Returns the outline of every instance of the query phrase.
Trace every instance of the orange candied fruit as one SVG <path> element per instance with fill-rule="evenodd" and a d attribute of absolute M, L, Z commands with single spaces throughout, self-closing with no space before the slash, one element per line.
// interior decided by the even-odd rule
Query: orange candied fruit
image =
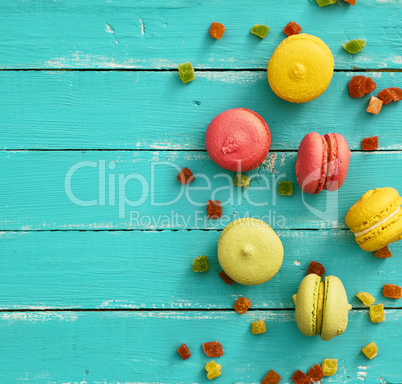
<path fill-rule="evenodd" d="M 394 101 L 394 94 L 388 89 L 384 89 L 378 93 L 378 97 L 383 103 L 383 105 L 387 105 Z"/>
<path fill-rule="evenodd" d="M 220 271 L 219 273 L 219 277 L 228 285 L 232 285 L 234 282 L 234 280 L 229 277 L 224 271 Z"/>
<path fill-rule="evenodd" d="M 223 355 L 224 353 L 223 348 L 220 342 L 216 341 L 211 341 L 213 342 L 208 342 L 203 344 L 202 346 L 203 350 L 208 357 L 219 357 Z"/>
<path fill-rule="evenodd" d="M 221 203 L 219 200 L 213 200 L 215 201 L 209 200 L 208 199 L 207 208 L 208 218 L 213 219 L 217 219 L 221 218 L 222 214 L 222 210 Z"/>
<path fill-rule="evenodd" d="M 292 35 L 299 34 L 302 30 L 302 29 L 296 22 L 292 21 L 290 22 L 289 22 L 283 30 L 283 31 L 288 37 Z"/>
<path fill-rule="evenodd" d="M 281 376 L 273 370 L 271 369 L 267 374 L 261 383 L 262 384 L 278 384 L 281 378 Z"/>
<path fill-rule="evenodd" d="M 343 0 L 346 2 L 352 5 L 355 5 L 356 4 L 356 0 Z"/>
<path fill-rule="evenodd" d="M 383 290 L 383 294 L 384 296 L 389 298 L 400 299 L 402 295 L 402 289 L 400 286 L 391 284 L 385 284 Z"/>
<path fill-rule="evenodd" d="M 309 369 L 308 373 L 308 377 L 310 381 L 314 383 L 321 380 L 324 376 L 323 370 L 319 364 L 317 364 L 315 365 Z"/>
<path fill-rule="evenodd" d="M 177 350 L 177 351 L 180 355 L 183 360 L 187 359 L 192 356 L 191 355 L 189 348 L 185 345 L 187 344 L 182 344 Z"/>
<path fill-rule="evenodd" d="M 392 253 L 389 250 L 388 246 L 386 246 L 378 250 L 374 253 L 374 257 L 375 256 L 379 258 L 387 258 L 392 257 Z"/>
<path fill-rule="evenodd" d="M 387 89 L 392 93 L 393 93 L 394 97 L 394 101 L 398 101 L 402 100 L 402 89 L 397 87 L 392 87 Z"/>
<path fill-rule="evenodd" d="M 181 183 L 185 185 L 190 183 L 190 182 L 194 181 L 195 177 L 194 176 L 189 168 L 185 167 L 179 172 L 177 176 L 177 180 Z"/>
<path fill-rule="evenodd" d="M 307 272 L 307 276 L 309 274 L 313 274 L 313 273 L 318 275 L 322 278 L 323 277 L 325 273 L 325 269 L 323 265 L 321 263 L 313 261 L 311 261 Z"/>
<path fill-rule="evenodd" d="M 373 80 L 373 79 L 369 77 L 367 78 L 364 76 L 353 76 L 349 82 L 349 89 L 350 97 L 354 98 L 357 97 L 362 97 L 366 94 L 371 92 L 376 88 L 376 84 Z"/>
<path fill-rule="evenodd" d="M 213 38 L 217 39 L 221 39 L 225 31 L 225 28 L 223 24 L 217 22 L 213 22 L 211 25 L 209 32 L 209 33 Z"/>
<path fill-rule="evenodd" d="M 370 151 L 377 150 L 378 148 L 378 136 L 372 136 L 374 137 L 365 138 L 362 140 L 361 147 L 363 151 Z"/>
<path fill-rule="evenodd" d="M 250 307 L 251 307 L 251 303 L 250 300 L 244 297 L 240 297 L 236 302 L 234 305 L 234 309 L 237 313 L 241 314 L 245 314 Z"/>
<path fill-rule="evenodd" d="M 371 96 L 369 104 L 366 110 L 367 112 L 375 114 L 379 114 L 381 110 L 383 103 L 381 100 L 374 96 Z"/>
<path fill-rule="evenodd" d="M 310 382 L 310 381 L 307 375 L 301 371 L 299 370 L 297 370 L 294 374 L 291 379 L 295 384 L 309 384 Z"/>

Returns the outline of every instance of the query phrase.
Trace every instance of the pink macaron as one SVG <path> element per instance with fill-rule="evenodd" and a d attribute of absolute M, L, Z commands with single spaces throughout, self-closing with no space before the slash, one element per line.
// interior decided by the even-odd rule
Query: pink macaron
<path fill-rule="evenodd" d="M 340 134 L 335 133 L 327 134 L 323 136 L 315 132 L 311 132 L 304 137 L 301 142 L 299 148 L 296 163 L 296 174 L 298 183 L 303 192 L 312 194 L 313 193 L 318 194 L 324 189 L 331 191 L 335 191 L 341 187 L 346 177 L 351 155 L 346 139 Z"/>
<path fill-rule="evenodd" d="M 271 134 L 268 125 L 261 116 L 252 110 L 241 108 L 227 110 L 221 113 L 214 118 L 208 127 L 205 138 L 206 148 L 211 159 L 219 166 L 230 171 L 245 172 L 254 169 L 264 161 L 268 154 L 271 143 Z"/>

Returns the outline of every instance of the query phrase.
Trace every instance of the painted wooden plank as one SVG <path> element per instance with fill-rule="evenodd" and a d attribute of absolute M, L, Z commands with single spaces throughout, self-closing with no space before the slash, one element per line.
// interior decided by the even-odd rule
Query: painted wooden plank
<path fill-rule="evenodd" d="M 283 242 L 285 253 L 284 262 L 278 274 L 271 281 L 259 286 L 225 285 L 218 276 L 220 269 L 217 259 L 217 243 L 221 231 L 144 231 L 80 232 L 76 231 L 60 232 L 7 232 L 0 235 L 1 272 L 0 287 L 0 309 L 57 309 L 61 308 L 92 309 L 151 308 L 232 309 L 235 301 L 242 296 L 249 298 L 254 308 L 295 308 L 291 298 L 305 274 L 311 260 L 320 261 L 326 268 L 327 274 L 338 276 L 343 282 L 350 302 L 354 308 L 363 308 L 362 303 L 354 296 L 358 291 L 370 292 L 381 303 L 388 307 L 401 307 L 400 300 L 386 299 L 381 292 L 385 283 L 402 285 L 402 243 L 389 246 L 395 257 L 387 260 L 377 258 L 358 247 L 350 231 L 298 231 L 278 230 L 278 234 Z M 191 269 L 193 259 L 202 254 L 209 256 L 210 270 L 206 273 L 194 273 Z"/>
<path fill-rule="evenodd" d="M 123 0 L 48 1 L 44 2 L 4 0 L 0 16 L 1 48 L 0 68 L 176 68 L 178 64 L 189 60 L 198 68 L 265 68 L 269 57 L 277 45 L 285 36 L 282 30 L 291 19 L 301 23 L 304 32 L 319 36 L 328 44 L 334 55 L 337 68 L 401 68 L 399 9 L 399 1 L 367 0 L 354 7 L 345 4 L 319 8 L 315 1 L 288 1 L 285 8 L 281 2 L 270 2 L 269 6 L 264 1 L 255 1 L 252 5 L 238 0 L 230 3 L 230 13 L 227 3 L 211 0 L 194 3 L 186 0 L 180 0 L 168 4 L 161 0 L 149 2 L 145 0 L 128 3 Z M 354 38 L 364 38 L 368 44 L 362 53 L 352 56 L 342 49 L 342 44 Z M 227 29 L 222 40 L 216 41 L 207 34 L 212 21 L 222 22 Z M 256 23 L 265 23 L 271 28 L 267 38 L 263 41 L 251 34 L 250 29 Z"/>
<path fill-rule="evenodd" d="M 72 312 L 0 313 L 0 329 L 2 340 L 0 347 L 2 367 L 0 377 L 3 381 L 12 383 L 29 382 L 55 384 L 67 383 L 76 384 L 95 383 L 99 384 L 202 383 L 207 381 L 204 365 L 212 359 L 207 358 L 201 348 L 202 343 L 218 339 L 224 347 L 224 355 L 216 360 L 222 367 L 222 376 L 215 382 L 259 384 L 269 369 L 275 369 L 282 377 L 281 383 L 290 384 L 292 374 L 298 369 L 304 371 L 327 358 L 337 358 L 339 366 L 336 376 L 325 378 L 325 383 L 356 383 L 361 381 L 368 384 L 389 383 L 397 384 L 402 382 L 400 367 L 401 350 L 395 340 L 402 338 L 402 310 L 386 310 L 386 321 L 380 324 L 370 324 L 367 310 L 351 311 L 349 325 L 345 333 L 330 341 L 325 342 L 316 337 L 306 337 L 299 332 L 295 323 L 293 311 L 261 311 L 249 312 L 243 316 L 230 312 L 97 312 L 76 313 Z M 269 332 L 261 335 L 251 335 L 250 322 L 264 318 Z M 370 361 L 360 352 L 362 347 L 373 341 L 379 346 L 378 356 Z M 187 343 L 192 353 L 190 359 L 183 361 L 175 350 L 183 343 Z"/>
<path fill-rule="evenodd" d="M 271 153 L 262 165 L 249 173 L 252 179 L 250 188 L 245 190 L 231 185 L 235 173 L 222 170 L 211 161 L 206 152 L 94 151 L 87 152 L 63 151 L 50 152 L 34 151 L 3 152 L 0 155 L 1 201 L 5 202 L 0 208 L 1 230 L 140 229 L 222 229 L 233 219 L 247 216 L 258 217 L 267 222 L 275 229 L 326 228 L 345 228 L 344 217 L 348 209 L 369 189 L 387 186 L 392 186 L 402 191 L 402 180 L 395 176 L 401 174 L 402 152 L 353 153 L 346 181 L 339 191 L 317 195 L 302 194 L 296 183 L 294 169 L 296 158 L 296 152 Z M 206 204 L 209 199 L 219 199 L 224 207 L 221 220 L 211 220 L 206 217 Z M 197 181 L 185 187 L 175 179 L 179 169 L 188 166 L 197 176 Z M 277 193 L 277 180 L 290 180 L 294 182 L 295 191 L 292 197 L 280 197 Z"/>
<path fill-rule="evenodd" d="M 347 138 L 352 149 L 360 149 L 362 137 L 380 135 L 380 149 L 402 149 L 402 132 L 399 127 L 402 116 L 402 104 L 394 103 L 383 108 L 379 117 L 365 112 L 370 95 L 360 99 L 350 99 L 348 92 L 348 83 L 353 73 L 336 73 L 330 87 L 321 97 L 310 103 L 299 105 L 291 104 L 276 97 L 269 87 L 265 72 L 199 72 L 195 81 L 186 85 L 182 84 L 176 72 L 78 72 L 74 71 L 36 72 L 0 72 L 0 82 L 2 89 L 0 137 L 1 148 L 26 149 L 196 149 L 205 150 L 204 139 L 206 129 L 210 121 L 219 113 L 229 108 L 244 107 L 257 111 L 265 118 L 271 129 L 273 150 L 295 150 L 306 133 L 311 131 L 341 133 Z M 363 73 L 373 77 L 379 86 L 377 90 L 402 84 L 402 73 Z"/>

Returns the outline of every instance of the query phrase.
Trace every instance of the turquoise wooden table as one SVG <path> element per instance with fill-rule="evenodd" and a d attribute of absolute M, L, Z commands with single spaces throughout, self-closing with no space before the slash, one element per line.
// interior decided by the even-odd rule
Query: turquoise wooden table
<path fill-rule="evenodd" d="M 402 190 L 402 104 L 386 105 L 378 116 L 365 113 L 369 97 L 350 99 L 347 84 L 353 75 L 369 75 L 377 82 L 377 90 L 402 84 L 402 17 L 400 0 L 359 0 L 354 8 L 343 2 L 320 9 L 314 0 L 265 1 L 117 0 L 4 0 L 0 2 L 0 125 L 0 201 L 0 383 L 103 383 L 207 383 L 204 366 L 209 360 L 200 347 L 205 341 L 220 340 L 226 353 L 219 360 L 223 373 L 216 383 L 259 383 L 271 368 L 288 384 L 297 368 L 304 371 L 330 357 L 339 360 L 338 373 L 321 383 L 402 384 L 402 302 L 382 296 L 384 283 L 402 284 L 402 244 L 391 244 L 392 258 L 383 260 L 361 250 L 343 221 L 348 208 L 368 189 L 389 186 Z M 299 23 L 305 32 L 321 37 L 334 53 L 335 71 L 330 87 L 318 100 L 296 106 L 274 96 L 265 78 L 268 59 L 284 36 L 282 29 L 291 19 Z M 234 174 L 218 168 L 205 153 L 204 134 L 211 119 L 223 110 L 236 107 L 252 108 L 266 119 L 272 132 L 272 148 L 267 160 L 250 174 L 254 179 L 248 192 L 227 188 Z M 285 246 L 284 264 L 275 278 L 261 286 L 226 285 L 219 279 L 216 246 L 221 231 L 228 222 L 248 215 L 262 218 L 273 226 Z M 346 333 L 328 342 L 303 336 L 296 327 L 292 298 L 311 260 L 322 262 L 329 274 L 341 277 L 353 308 Z M 295 180 L 294 168 L 297 148 L 303 136 L 310 131 L 342 133 L 353 151 L 348 176 L 339 192 L 304 197 L 296 184 L 293 197 L 277 196 L 277 180 Z M 386 309 L 386 322 L 370 324 L 368 310 L 354 295 L 361 290 L 371 292 Z M 205 204 L 212 195 L 224 203 L 222 221 L 206 219 Z M 175 178 L 182 166 L 204 175 L 184 190 Z M 196 70 L 194 82 L 184 85 L 178 77 L 177 65 L 190 60 Z M 365 49 L 357 55 L 348 55 L 341 45 L 355 37 L 368 41 Z M 210 271 L 198 275 L 191 271 L 192 260 L 202 254 L 210 256 Z M 360 151 L 361 139 L 379 134 L 380 150 L 370 153 Z M 233 304 L 239 296 L 247 296 L 254 306 L 242 317 L 233 311 Z M 227 27 L 223 39 L 215 42 L 207 33 L 212 20 L 221 22 Z M 264 41 L 252 35 L 249 30 L 257 22 L 272 28 Z M 360 350 L 372 340 L 379 346 L 378 357 L 369 361 Z M 268 332 L 257 336 L 250 333 L 250 322 L 265 318 Z M 175 350 L 185 342 L 193 355 L 183 362 Z"/>

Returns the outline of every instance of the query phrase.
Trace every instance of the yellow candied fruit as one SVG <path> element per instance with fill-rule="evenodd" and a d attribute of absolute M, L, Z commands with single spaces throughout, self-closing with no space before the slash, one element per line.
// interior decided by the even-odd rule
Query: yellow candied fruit
<path fill-rule="evenodd" d="M 371 343 L 365 346 L 362 350 L 363 353 L 367 358 L 372 359 L 377 356 L 378 348 L 374 342 L 371 342 Z"/>
<path fill-rule="evenodd" d="M 213 361 L 211 361 L 205 365 L 206 372 L 207 370 L 208 372 L 215 368 L 219 370 L 221 369 L 221 365 L 217 364 L 216 362 L 212 360 Z"/>
<path fill-rule="evenodd" d="M 370 320 L 372 323 L 376 323 L 383 322 L 385 319 L 384 305 L 382 304 L 379 304 L 375 305 L 371 305 L 369 311 Z"/>
<path fill-rule="evenodd" d="M 215 368 L 214 368 L 207 373 L 207 378 L 210 380 L 214 379 L 222 374 L 222 373 L 219 369 Z"/>
<path fill-rule="evenodd" d="M 365 306 L 369 306 L 375 302 L 375 298 L 370 294 L 365 292 L 360 292 L 356 294 L 356 297 L 362 301 L 362 302 Z"/>
<path fill-rule="evenodd" d="M 322 364 L 322 368 L 324 376 L 330 376 L 334 375 L 337 371 L 338 365 L 337 366 L 338 360 L 336 359 L 325 359 Z"/>
<path fill-rule="evenodd" d="M 261 334 L 266 332 L 266 328 L 264 320 L 257 320 L 259 321 L 252 322 L 252 328 L 251 330 L 252 334 Z"/>

